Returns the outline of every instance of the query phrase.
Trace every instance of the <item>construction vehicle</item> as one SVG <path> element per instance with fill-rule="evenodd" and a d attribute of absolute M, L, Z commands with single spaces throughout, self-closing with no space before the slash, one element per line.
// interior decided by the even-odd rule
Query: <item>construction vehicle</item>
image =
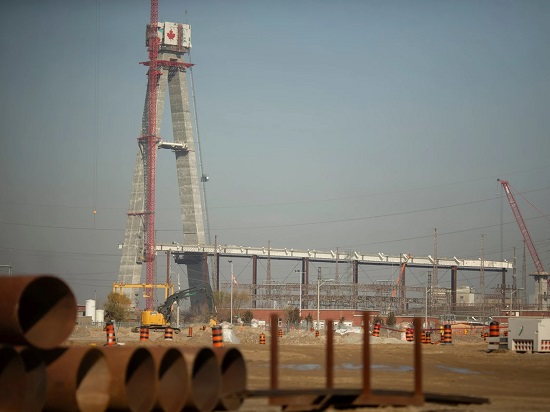
<path fill-rule="evenodd" d="M 151 330 L 163 330 L 170 326 L 173 329 L 175 333 L 179 333 L 181 329 L 172 327 L 171 323 L 172 319 L 172 308 L 173 304 L 201 292 L 206 293 L 206 288 L 201 288 L 195 287 L 179 291 L 169 296 L 163 304 L 158 307 L 156 311 L 147 310 L 141 311 L 141 326 L 146 326 Z M 140 328 L 136 326 L 132 331 L 138 333 Z"/>

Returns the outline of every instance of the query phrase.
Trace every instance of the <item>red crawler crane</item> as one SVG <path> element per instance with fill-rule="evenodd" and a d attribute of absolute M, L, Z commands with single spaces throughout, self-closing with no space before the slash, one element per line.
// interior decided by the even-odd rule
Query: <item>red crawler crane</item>
<path fill-rule="evenodd" d="M 148 71 L 147 110 L 147 134 L 140 137 L 140 141 L 145 148 L 146 153 L 144 161 L 145 191 L 145 218 L 146 224 L 145 251 L 146 273 L 146 285 L 153 285 L 155 282 L 155 206 L 156 184 L 156 169 L 157 147 L 159 140 L 157 136 L 157 120 L 156 122 L 157 109 L 156 105 L 157 99 L 157 84 L 160 71 L 158 68 L 158 57 L 159 41 L 157 33 L 158 29 L 158 0 L 151 0 L 150 21 L 148 36 L 148 50 L 149 54 Z M 145 289 L 146 297 L 146 310 L 153 310 L 154 306 L 154 289 L 151 287 Z"/>
<path fill-rule="evenodd" d="M 510 189 L 509 183 L 505 180 L 497 179 L 501 184 L 506 194 L 511 208 L 527 246 L 537 271 L 537 274 L 547 274 L 540 259 L 534 244 L 532 240 L 523 218 L 513 195 Z M 550 278 L 549 283 L 550 285 Z"/>

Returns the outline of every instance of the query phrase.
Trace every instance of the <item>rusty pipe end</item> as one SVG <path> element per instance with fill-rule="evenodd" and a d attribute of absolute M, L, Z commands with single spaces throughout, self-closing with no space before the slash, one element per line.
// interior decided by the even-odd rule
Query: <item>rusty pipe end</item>
<path fill-rule="evenodd" d="M 149 350 L 144 347 L 134 347 L 113 346 L 100 348 L 107 360 L 112 379 L 112 384 L 109 391 L 110 397 L 109 409 L 114 409 L 129 410 L 133 412 L 148 412 L 153 408 L 155 401 L 157 382 L 155 370 L 155 363 Z"/>
<path fill-rule="evenodd" d="M 186 347 L 182 347 L 181 350 L 187 363 L 190 380 L 190 391 L 186 406 L 189 410 L 210 411 L 214 410 L 219 400 L 221 385 L 221 377 L 220 370 L 216 356 L 211 348 L 205 347 L 200 348 Z"/>
<path fill-rule="evenodd" d="M 19 346 L 17 350 L 24 364 L 26 375 L 26 385 L 24 405 L 22 409 L 23 410 L 31 412 L 37 412 L 42 411 L 46 400 L 47 378 L 46 366 L 40 354 L 40 351 L 32 347 L 25 347 Z"/>
<path fill-rule="evenodd" d="M 15 411 L 24 410 L 26 386 L 25 366 L 23 361 L 17 352 L 12 346 L 0 345 L 0 410 L 5 411 Z"/>
<path fill-rule="evenodd" d="M 182 352 L 173 347 L 151 347 L 149 350 L 155 362 L 158 384 L 155 404 L 155 408 L 166 411 L 178 411 L 183 410 L 190 392 L 189 377 L 188 369 Z"/>
<path fill-rule="evenodd" d="M 106 360 L 101 351 L 95 348 L 80 346 L 73 346 L 40 352 L 46 365 L 47 377 L 47 383 L 46 400 L 44 410 L 49 411 L 97 411 L 106 410 L 109 404 L 109 390 L 111 378 Z"/>
<path fill-rule="evenodd" d="M 0 313 L 7 314 L 0 319 L 0 338 L 3 342 L 18 345 L 30 345 L 42 349 L 52 349 L 63 343 L 72 333 L 76 320 L 76 300 L 71 290 L 63 280 L 51 275 L 17 275 L 8 277 L 0 277 Z"/>
<path fill-rule="evenodd" d="M 215 350 L 221 374 L 221 384 L 220 399 L 215 410 L 237 410 L 244 402 L 247 379 L 247 375 L 246 364 L 243 356 L 239 350 L 235 348 Z"/>

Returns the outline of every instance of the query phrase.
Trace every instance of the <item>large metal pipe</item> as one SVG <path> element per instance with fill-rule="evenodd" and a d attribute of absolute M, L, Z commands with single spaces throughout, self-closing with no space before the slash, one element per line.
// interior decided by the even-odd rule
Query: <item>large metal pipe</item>
<path fill-rule="evenodd" d="M 235 348 L 218 348 L 214 349 L 218 362 L 221 374 L 221 382 L 220 399 L 215 410 L 237 410 L 244 403 L 247 379 L 246 364 L 244 358 L 239 350 Z"/>
<path fill-rule="evenodd" d="M 212 349 L 207 347 L 179 347 L 184 356 L 187 366 L 190 385 L 190 392 L 185 406 L 185 410 L 208 412 L 214 410 L 219 400 L 221 384 L 221 378 L 220 369 L 215 355 Z"/>
<path fill-rule="evenodd" d="M 72 292 L 65 282 L 58 278 L 50 275 L 0 276 L 0 324 L 0 342 L 16 345 L 30 345 L 42 349 L 52 349 L 63 343 L 70 335 L 74 327 L 76 319 L 76 301 Z"/>
<path fill-rule="evenodd" d="M 0 345 L 0 411 L 11 411 L 16 412 L 24 410 L 23 408 L 25 397 L 26 384 L 25 375 L 25 369 L 23 361 L 17 352 L 13 347 L 5 345 Z"/>
<path fill-rule="evenodd" d="M 149 350 L 155 362 L 156 371 L 158 383 L 155 404 L 155 408 L 165 411 L 182 411 L 185 405 L 190 391 L 188 368 L 182 352 L 173 347 L 162 347 L 148 347 Z"/>
<path fill-rule="evenodd" d="M 16 348 L 24 364 L 26 375 L 25 394 L 23 408 L 20 410 L 32 412 L 38 412 L 42 411 L 45 403 L 47 384 L 47 376 L 46 367 L 39 350 L 32 347 L 23 347 L 21 346 Z"/>
<path fill-rule="evenodd" d="M 109 404 L 109 388 L 111 384 L 111 377 L 106 360 L 101 351 L 96 348 L 83 346 L 70 346 L 41 352 L 42 356 L 46 365 L 47 381 L 46 399 L 44 410 L 60 412 L 69 411 L 93 412 L 106 410 Z"/>
<path fill-rule="evenodd" d="M 112 382 L 108 392 L 110 396 L 109 410 L 129 410 L 133 412 L 148 412 L 153 408 L 155 401 L 156 389 L 157 381 L 155 371 L 155 363 L 149 350 L 143 347 L 134 347 L 113 346 L 100 348 L 107 360 L 112 379 Z"/>

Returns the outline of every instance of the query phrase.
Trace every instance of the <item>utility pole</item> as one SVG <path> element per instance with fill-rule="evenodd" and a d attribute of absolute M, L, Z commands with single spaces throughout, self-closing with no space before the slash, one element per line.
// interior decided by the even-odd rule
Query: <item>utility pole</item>
<path fill-rule="evenodd" d="M 299 273 L 299 313 L 300 321 L 301 323 L 302 313 L 302 294 L 303 274 L 306 273 L 301 270 L 295 270 L 296 273 Z"/>
<path fill-rule="evenodd" d="M 513 301 L 514 303 L 514 297 L 517 293 L 519 291 L 523 289 L 519 289 L 514 285 L 509 286 L 511 285 L 502 284 L 504 285 L 499 285 L 505 292 L 509 291 L 510 292 L 509 303 L 509 316 L 512 316 L 512 310 L 514 306 Z"/>
<path fill-rule="evenodd" d="M 217 235 L 215 235 L 214 248 L 215 253 L 214 254 L 213 261 L 212 280 L 212 284 L 215 289 L 215 290 L 219 292 L 219 279 L 218 260 L 218 256 L 217 239 Z"/>
<path fill-rule="evenodd" d="M 438 287 L 438 260 L 437 239 L 437 228 L 434 228 L 434 256 L 433 277 L 433 284 L 434 284 L 437 289 Z"/>
<path fill-rule="evenodd" d="M 324 284 L 328 282 L 334 281 L 334 279 L 329 279 L 322 281 L 321 270 L 320 266 L 318 269 L 317 291 L 317 331 L 319 331 L 320 327 L 320 287 Z"/>
<path fill-rule="evenodd" d="M 517 264 L 516 253 L 516 249 L 514 246 L 513 251 L 513 262 L 512 281 L 512 288 L 515 290 L 517 290 L 517 275 L 516 268 Z M 517 294 L 513 297 L 517 300 L 518 297 Z M 510 305 L 512 306 L 512 301 Z"/>
<path fill-rule="evenodd" d="M 485 306 L 485 289 L 484 268 L 484 236 L 482 233 L 481 238 L 481 256 L 480 277 L 480 286 L 481 296 L 482 302 L 481 300 L 482 319 L 483 325 L 484 323 L 484 314 Z"/>
<path fill-rule="evenodd" d="M 426 287 L 425 294 L 425 329 L 428 329 L 428 287 Z"/>
<path fill-rule="evenodd" d="M 266 275 L 267 290 L 267 294 L 270 300 L 272 301 L 271 294 L 271 286 L 270 286 L 272 282 L 271 279 L 271 272 L 270 251 L 270 241 L 268 241 L 268 251 L 266 269 L 267 274 Z M 273 306 L 273 304 L 271 301 L 271 306 Z"/>
<path fill-rule="evenodd" d="M 336 254 L 335 271 L 335 279 L 336 283 L 339 283 L 339 269 L 338 265 L 339 257 L 339 248 L 336 248 Z"/>
<path fill-rule="evenodd" d="M 428 278 L 426 296 L 426 312 L 428 306 L 432 306 L 433 304 L 433 279 L 432 272 L 428 270 Z M 429 300 L 428 298 L 429 295 Z"/>
<path fill-rule="evenodd" d="M 523 257 L 522 266 L 522 304 L 525 305 L 527 304 L 526 281 L 527 276 L 526 261 L 526 243 L 524 239 Z"/>
<path fill-rule="evenodd" d="M 177 310 L 176 315 L 176 327 L 179 328 L 180 326 L 180 309 L 179 307 L 180 305 L 178 300 L 176 300 L 176 306 Z M 177 279 L 178 293 L 181 289 L 180 288 L 180 274 L 178 271 Z"/>
<path fill-rule="evenodd" d="M 433 275 L 429 283 L 430 289 L 430 305 L 433 311 L 436 305 L 437 307 L 438 293 L 437 294 L 438 287 L 438 260 L 437 253 L 438 255 L 437 246 L 437 228 L 434 228 L 434 248 L 433 271 Z"/>
<path fill-rule="evenodd" d="M 232 259 L 229 259 L 228 262 L 230 263 L 231 267 L 231 271 L 230 290 L 230 323 L 233 324 L 233 284 L 235 280 L 233 272 L 233 263 Z"/>

